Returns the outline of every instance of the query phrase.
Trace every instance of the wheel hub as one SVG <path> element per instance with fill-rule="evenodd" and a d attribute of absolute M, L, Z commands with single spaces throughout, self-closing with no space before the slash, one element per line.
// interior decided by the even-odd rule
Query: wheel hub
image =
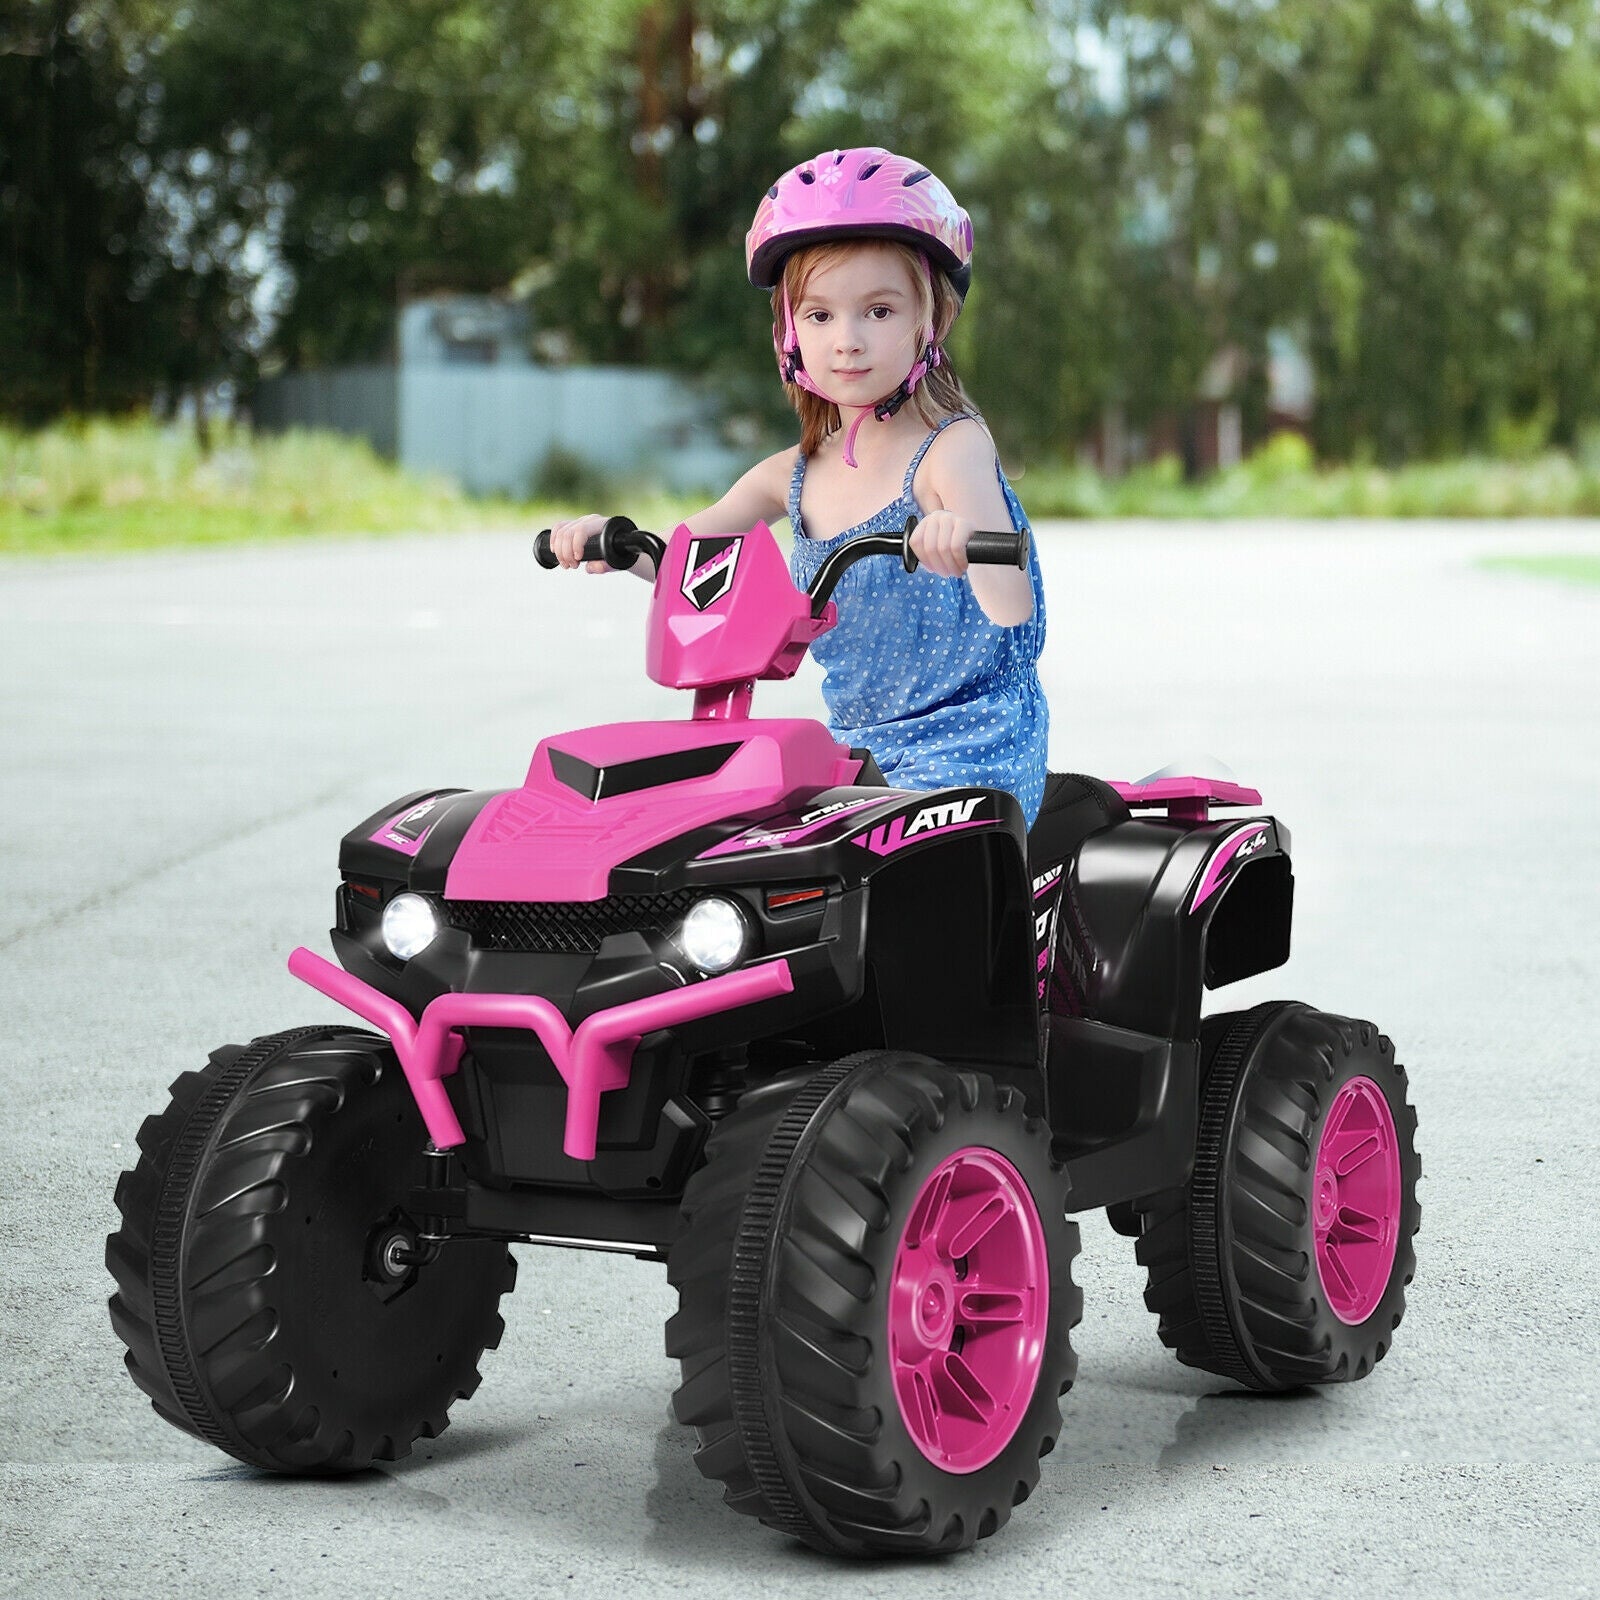
<path fill-rule="evenodd" d="M 419 1243 L 418 1232 L 410 1218 L 398 1210 L 379 1222 L 368 1237 L 362 1275 L 366 1288 L 385 1304 L 408 1289 L 417 1279 L 416 1257 Z"/>
<path fill-rule="evenodd" d="M 950 1472 L 972 1472 L 991 1462 L 1014 1436 L 1033 1394 L 1043 1356 L 1049 1293 L 1048 1268 L 1042 1224 L 1030 1190 L 1014 1166 L 993 1150 L 971 1146 L 946 1159 L 926 1178 L 913 1203 L 892 1269 L 888 1311 L 891 1371 L 901 1416 L 915 1444 L 930 1461 Z"/>
<path fill-rule="evenodd" d="M 950 1348 L 956 1329 L 957 1279 L 954 1264 L 918 1244 L 907 1252 L 908 1259 L 895 1279 L 891 1315 L 897 1338 L 908 1353 L 915 1351 L 919 1359 Z"/>
<path fill-rule="evenodd" d="M 394 1279 L 401 1279 L 410 1269 L 409 1257 L 413 1252 L 414 1246 L 404 1233 L 395 1233 L 388 1238 L 381 1253 L 381 1263 L 385 1274 Z"/>
<path fill-rule="evenodd" d="M 1388 1286 L 1398 1246 L 1401 1182 L 1398 1136 L 1386 1098 L 1375 1080 L 1360 1075 L 1342 1085 L 1329 1108 L 1317 1146 L 1312 1195 L 1314 1250 L 1318 1274 L 1330 1309 L 1347 1326 L 1361 1323 L 1374 1313 Z"/>

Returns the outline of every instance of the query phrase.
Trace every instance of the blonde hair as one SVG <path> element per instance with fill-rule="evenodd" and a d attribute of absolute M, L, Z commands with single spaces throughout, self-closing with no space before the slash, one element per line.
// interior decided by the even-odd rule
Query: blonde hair
<path fill-rule="evenodd" d="M 924 374 L 908 400 L 925 424 L 931 428 L 946 417 L 967 413 L 981 416 L 961 383 L 944 344 L 961 304 L 943 271 L 933 269 L 931 286 L 923 252 L 897 240 L 853 239 L 799 248 L 786 258 L 779 284 L 771 294 L 777 341 L 781 349 L 783 334 L 783 294 L 787 290 L 791 308 L 798 309 L 809 281 L 819 271 L 836 264 L 865 243 L 892 250 L 905 266 L 916 297 L 917 357 L 923 352 L 925 329 L 932 323 L 941 352 L 941 363 Z M 838 406 L 792 383 L 784 383 L 785 391 L 802 424 L 801 453 L 810 458 L 825 438 L 842 426 Z"/>

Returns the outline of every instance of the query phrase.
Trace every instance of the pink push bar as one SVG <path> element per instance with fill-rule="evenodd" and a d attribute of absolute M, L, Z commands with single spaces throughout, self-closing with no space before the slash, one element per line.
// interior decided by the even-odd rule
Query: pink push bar
<path fill-rule="evenodd" d="M 595 1158 L 600 1095 L 628 1084 L 634 1050 L 645 1034 L 793 991 L 793 981 L 787 960 L 779 959 L 594 1013 L 572 1030 L 554 1003 L 540 996 L 451 992 L 435 997 L 416 1021 L 399 1002 L 301 946 L 288 957 L 289 972 L 389 1035 L 432 1141 L 440 1149 L 460 1146 L 465 1136 L 441 1081 L 457 1071 L 466 1041 L 458 1030 L 467 1026 L 525 1028 L 538 1036 L 569 1090 L 562 1149 L 569 1157 L 586 1162 Z"/>
<path fill-rule="evenodd" d="M 1210 805 L 1260 805 L 1262 798 L 1258 791 L 1225 780 L 1181 775 L 1140 784 L 1113 782 L 1109 785 L 1130 807 L 1163 806 L 1170 819 L 1187 822 L 1208 821 Z"/>

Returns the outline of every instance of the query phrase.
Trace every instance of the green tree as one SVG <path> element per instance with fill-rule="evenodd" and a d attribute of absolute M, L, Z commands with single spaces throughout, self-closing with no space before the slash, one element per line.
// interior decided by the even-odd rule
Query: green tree
<path fill-rule="evenodd" d="M 766 302 L 743 281 L 742 239 L 758 196 L 783 168 L 822 147 L 875 141 L 919 155 L 951 182 L 978 227 L 974 286 L 955 351 L 1007 450 L 1034 455 L 1066 452 L 1111 402 L 1137 422 L 1186 406 L 1219 351 L 1241 353 L 1248 426 L 1262 428 L 1268 336 L 1287 329 L 1311 352 L 1317 380 L 1316 443 L 1324 455 L 1413 456 L 1469 447 L 1572 443 L 1600 408 L 1600 17 L 1591 0 L 1237 0 L 1209 7 L 1182 0 L 604 0 L 0 0 L 0 405 L 35 413 L 124 403 L 266 368 L 369 359 L 388 353 L 398 302 L 432 286 L 508 288 L 527 298 L 544 354 L 670 365 L 717 383 L 735 411 L 779 425 Z"/>
<path fill-rule="evenodd" d="M 1145 415 L 1190 395 L 1208 358 L 1226 344 L 1247 353 L 1256 382 L 1246 399 L 1259 417 L 1266 334 L 1274 325 L 1296 331 L 1311 349 L 1317 379 L 1316 444 L 1330 456 L 1368 448 L 1392 459 L 1491 444 L 1521 428 L 1566 441 L 1596 412 L 1596 337 L 1600 316 L 1593 275 L 1600 152 L 1600 21 L 1591 5 L 1570 0 L 1490 0 L 1468 7 L 1423 0 L 1370 0 L 1339 6 L 1295 0 L 1203 7 L 1171 0 L 1077 6 L 1069 1 L 1055 13 L 1070 36 L 1089 24 L 1108 47 L 1113 89 L 1080 125 L 1097 144 L 1102 198 L 1117 221 L 1107 245 L 1112 280 L 1123 288 L 1112 311 L 1118 382 Z"/>
<path fill-rule="evenodd" d="M 239 277 L 190 252 L 154 178 L 145 148 L 153 96 L 148 59 L 114 7 L 11 3 L 0 15 L 0 410 L 35 421 L 65 411 L 121 408 L 148 397 L 157 385 L 170 389 L 225 375 L 231 332 L 241 318 Z"/>

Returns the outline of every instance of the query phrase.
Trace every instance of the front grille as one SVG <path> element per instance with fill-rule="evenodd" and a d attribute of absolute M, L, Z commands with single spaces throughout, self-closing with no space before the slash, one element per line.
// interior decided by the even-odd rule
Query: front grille
<path fill-rule="evenodd" d="M 605 936 L 622 932 L 667 933 L 675 929 L 696 897 L 690 890 L 664 895 L 619 895 L 592 902 L 509 902 L 445 901 L 444 908 L 449 925 L 467 932 L 474 947 L 499 951 L 551 954 L 595 954 Z"/>

